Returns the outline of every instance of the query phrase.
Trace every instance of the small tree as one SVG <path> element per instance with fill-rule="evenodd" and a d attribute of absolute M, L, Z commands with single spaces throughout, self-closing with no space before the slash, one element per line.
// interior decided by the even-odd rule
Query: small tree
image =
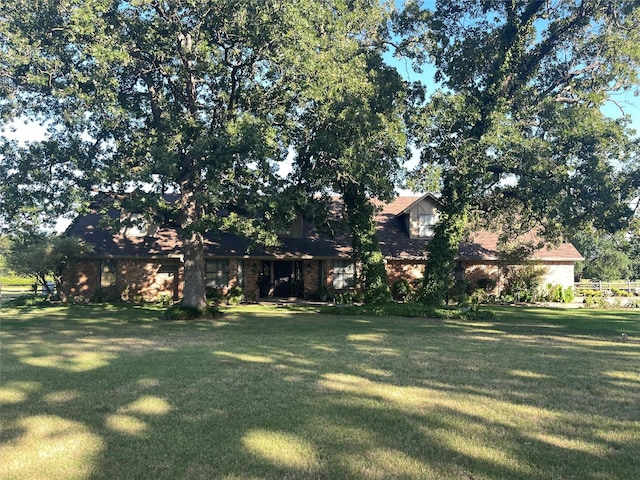
<path fill-rule="evenodd" d="M 497 263 L 500 270 L 503 281 L 502 292 L 513 296 L 518 300 L 533 296 L 541 285 L 546 269 L 538 265 L 530 258 L 534 248 L 534 244 L 525 244 L 521 243 L 511 244 L 504 243 L 499 249 Z"/>
<path fill-rule="evenodd" d="M 92 248 L 79 239 L 74 237 L 43 235 L 45 234 L 35 234 L 21 239 L 15 240 L 10 248 L 7 258 L 7 265 L 18 274 L 33 277 L 37 283 L 43 286 L 48 295 L 54 294 L 47 280 L 49 276 L 53 277 L 56 289 L 64 302 L 63 276 L 70 263 L 79 256 L 90 251 Z"/>

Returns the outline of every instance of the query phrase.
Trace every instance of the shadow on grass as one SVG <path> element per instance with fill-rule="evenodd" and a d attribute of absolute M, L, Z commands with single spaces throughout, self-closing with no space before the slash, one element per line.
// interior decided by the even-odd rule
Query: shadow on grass
<path fill-rule="evenodd" d="M 230 313 L 218 322 L 163 322 L 157 309 L 72 307 L 13 310 L 2 320 L 2 378 L 3 424 L 0 441 L 7 458 L 18 459 L 0 468 L 5 478 L 71 477 L 106 478 L 632 478 L 637 469 L 640 387 L 640 346 L 634 341 L 625 344 L 609 341 L 609 328 L 599 329 L 581 314 L 567 318 L 541 311 L 498 312 L 497 321 L 477 323 L 438 320 L 323 316 L 282 311 Z M 622 315 L 612 321 L 637 323 L 639 317 Z M 595 331 L 604 335 L 587 337 Z"/>

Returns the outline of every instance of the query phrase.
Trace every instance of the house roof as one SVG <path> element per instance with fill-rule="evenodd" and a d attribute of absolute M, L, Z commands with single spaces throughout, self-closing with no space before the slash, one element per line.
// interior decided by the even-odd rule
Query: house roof
<path fill-rule="evenodd" d="M 493 232 L 485 230 L 479 230 L 471 234 L 469 240 L 462 244 L 460 250 L 460 258 L 471 260 L 496 260 L 498 257 L 498 247 L 500 232 Z M 532 259 L 540 261 L 580 261 L 585 259 L 572 244 L 565 242 L 558 245 L 547 245 L 537 249 L 532 254 Z M 519 242 L 535 244 L 540 243 L 540 238 L 532 231 L 518 237 Z"/>
<path fill-rule="evenodd" d="M 302 238 L 283 238 L 281 245 L 272 248 L 256 247 L 247 239 L 228 233 L 210 233 L 205 235 L 205 256 L 272 258 L 349 258 L 351 251 L 351 241 L 348 235 L 329 236 L 320 234 L 311 221 L 304 221 Z M 182 252 L 182 244 L 174 228 L 160 227 L 153 236 L 132 237 L 113 232 L 99 226 L 100 216 L 96 213 L 91 213 L 75 220 L 67 231 L 68 235 L 80 237 L 94 247 L 94 255 L 106 257 L 153 257 L 157 258 L 178 257 Z M 385 258 L 405 260 L 426 260 L 426 242 L 424 238 L 410 238 L 404 218 L 413 206 L 429 197 L 437 203 L 436 197 L 426 196 L 401 196 L 388 203 L 375 202 L 378 209 L 375 219 L 380 248 Z M 493 260 L 497 258 L 499 233 L 476 231 L 470 240 L 461 245 L 459 258 L 466 260 Z M 564 243 L 554 247 L 540 249 L 534 252 L 534 259 L 548 261 L 574 261 L 584 259 L 570 243 Z M 534 234 L 528 234 L 522 240 L 537 240 Z"/>
<path fill-rule="evenodd" d="M 414 205 L 428 198 L 439 204 L 438 198 L 428 194 L 421 196 L 402 196 L 387 204 L 379 204 L 381 209 L 376 217 L 378 236 L 383 254 L 386 258 L 407 259 L 424 259 L 426 254 L 426 240 L 421 238 L 410 238 L 404 219 Z M 500 232 L 493 232 L 486 230 L 477 230 L 465 241 L 460 245 L 459 259 L 472 261 L 493 260 L 498 259 Z M 585 259 L 571 243 L 564 242 L 558 245 L 548 245 L 533 251 L 532 258 L 539 261 L 580 261 Z M 519 237 L 518 241 L 535 244 L 540 243 L 540 238 L 533 231 Z"/>
<path fill-rule="evenodd" d="M 249 255 L 255 257 L 296 258 L 305 257 L 348 258 L 351 252 L 350 241 L 346 235 L 332 237 L 320 235 L 311 222 L 305 222 L 302 238 L 283 238 L 280 246 L 268 248 L 253 246 L 250 240 L 230 233 L 211 232 L 204 235 L 205 256 L 234 257 L 244 257 Z M 90 213 L 75 220 L 66 231 L 68 235 L 81 238 L 94 247 L 93 255 L 104 257 L 153 257 L 157 258 L 176 257 L 182 255 L 182 243 L 174 228 L 160 227 L 154 235 L 138 236 L 125 236 L 119 232 L 115 233 L 100 225 L 101 216 L 96 213 Z"/>

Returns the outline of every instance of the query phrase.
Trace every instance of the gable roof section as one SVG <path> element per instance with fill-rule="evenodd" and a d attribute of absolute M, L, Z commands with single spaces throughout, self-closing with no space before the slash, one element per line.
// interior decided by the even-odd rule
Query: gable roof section
<path fill-rule="evenodd" d="M 426 239 L 411 239 L 403 217 L 410 209 L 415 204 L 423 200 L 427 196 L 402 196 L 396 198 L 391 202 L 387 203 L 375 202 L 379 209 L 375 219 L 378 238 L 383 256 L 388 259 L 413 260 L 424 260 L 426 255 Z"/>
<path fill-rule="evenodd" d="M 427 199 L 429 199 L 438 207 L 442 206 L 440 202 L 434 195 L 428 193 L 421 196 L 402 196 L 398 197 L 392 202 L 388 205 L 394 210 L 398 210 L 397 216 L 408 214 L 413 207 L 418 204 Z"/>

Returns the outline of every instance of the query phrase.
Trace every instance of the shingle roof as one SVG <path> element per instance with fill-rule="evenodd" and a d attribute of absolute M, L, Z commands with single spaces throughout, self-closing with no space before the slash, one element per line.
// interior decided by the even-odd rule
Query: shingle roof
<path fill-rule="evenodd" d="M 309 257 L 348 258 L 351 252 L 350 239 L 345 235 L 332 238 L 318 234 L 311 222 L 305 222 L 303 238 L 284 238 L 281 245 L 269 248 L 253 246 L 250 240 L 239 236 L 227 233 L 212 232 L 205 235 L 204 247 L 206 256 L 235 257 L 243 257 L 249 255 L 253 257 L 263 257 L 290 258 Z M 174 228 L 160 227 L 155 234 L 141 237 L 124 236 L 120 233 L 114 233 L 107 228 L 99 226 L 101 216 L 96 213 L 91 213 L 75 220 L 68 229 L 66 233 L 83 239 L 94 247 L 94 255 L 103 257 L 107 256 L 130 257 L 156 257 L 179 256 L 182 252 L 182 243 Z"/>
<path fill-rule="evenodd" d="M 462 244 L 460 250 L 460 258 L 472 260 L 496 260 L 498 252 L 498 244 L 500 233 L 484 230 L 480 230 L 476 232 L 473 232 L 469 241 Z M 538 249 L 533 252 L 532 257 L 534 260 L 545 261 L 580 261 L 585 259 L 571 243 L 562 243 L 555 246 L 549 245 Z M 521 242 L 535 244 L 539 243 L 540 239 L 534 232 L 529 232 L 518 238 Z"/>
<path fill-rule="evenodd" d="M 284 238 L 281 245 L 273 248 L 253 247 L 248 239 L 227 233 L 205 234 L 205 256 L 242 257 L 249 255 L 253 257 L 295 258 L 332 258 L 349 257 L 351 252 L 351 241 L 348 235 L 325 236 L 320 234 L 311 222 L 305 220 L 302 238 Z M 162 227 L 153 236 L 135 237 L 125 237 L 119 233 L 115 234 L 99 226 L 100 216 L 94 212 L 76 219 L 68 229 L 66 234 L 82 238 L 94 247 L 94 256 L 155 257 L 179 256 L 182 252 L 182 245 L 175 229 Z M 416 196 L 401 196 L 388 203 L 376 202 L 378 209 L 376 216 L 377 232 L 382 253 L 386 259 L 425 260 L 426 252 L 426 239 L 410 239 L 403 216 L 412 205 L 425 198 Z M 472 236 L 471 241 L 461 245 L 460 258 L 470 260 L 496 260 L 499 233 L 478 230 Z M 549 261 L 574 261 L 584 259 L 570 243 L 564 243 L 556 247 L 542 248 L 534 253 L 534 259 Z M 524 240 L 538 240 L 531 233 Z"/>

